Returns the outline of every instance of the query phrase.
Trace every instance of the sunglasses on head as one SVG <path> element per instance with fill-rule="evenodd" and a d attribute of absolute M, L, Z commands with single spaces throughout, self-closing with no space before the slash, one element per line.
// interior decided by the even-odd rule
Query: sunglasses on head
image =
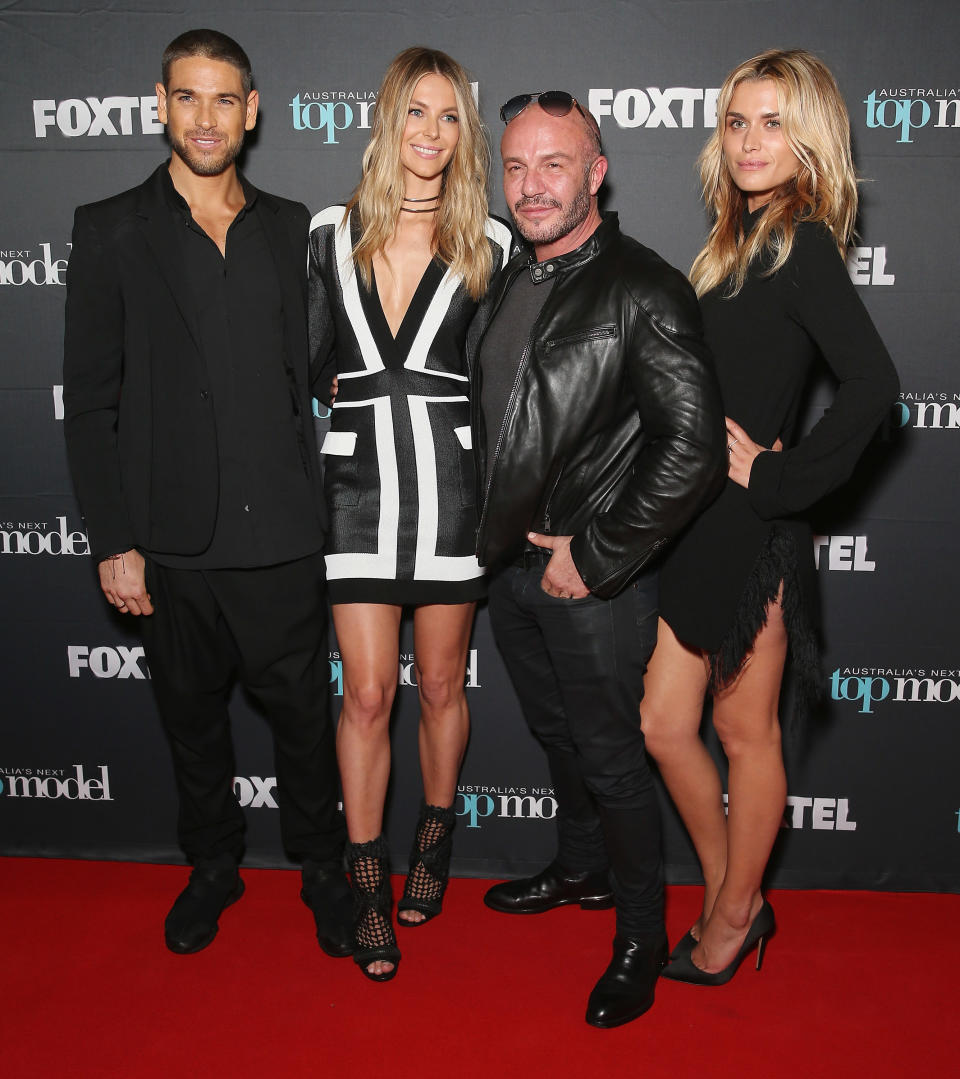
<path fill-rule="evenodd" d="M 500 108 L 500 118 L 505 124 L 515 119 L 526 107 L 535 102 L 548 114 L 555 117 L 565 117 L 574 107 L 586 119 L 584 112 L 575 98 L 566 91 L 552 90 L 551 91 L 520 94 L 512 98 Z"/>
<path fill-rule="evenodd" d="M 512 98 L 500 108 L 500 118 L 507 125 L 532 103 L 536 102 L 544 112 L 554 117 L 565 117 L 575 108 L 589 128 L 595 140 L 598 153 L 603 153 L 602 142 L 597 122 L 591 113 L 584 111 L 576 99 L 566 91 L 553 90 L 544 92 L 520 94 Z"/>

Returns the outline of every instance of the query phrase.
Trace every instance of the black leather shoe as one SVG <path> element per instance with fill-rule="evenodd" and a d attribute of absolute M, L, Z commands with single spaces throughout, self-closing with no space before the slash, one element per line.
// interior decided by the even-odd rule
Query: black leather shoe
<path fill-rule="evenodd" d="M 586 1022 L 600 1028 L 616 1027 L 637 1018 L 649 1009 L 654 1002 L 655 988 L 661 970 L 667 960 L 668 946 L 666 936 L 659 938 L 631 938 L 618 934 L 614 939 L 612 960 L 590 995 L 586 1013 Z"/>
<path fill-rule="evenodd" d="M 314 915 L 318 943 L 324 952 L 333 957 L 345 957 L 352 954 L 353 901 L 350 886 L 343 872 L 339 867 L 307 861 L 303 864 L 301 898 Z"/>
<path fill-rule="evenodd" d="M 237 901 L 243 894 L 245 886 L 238 873 L 237 863 L 232 857 L 225 855 L 208 862 L 199 862 L 194 866 L 187 886 L 176 899 L 165 921 L 165 940 L 167 948 L 178 954 L 190 954 L 200 951 L 212 942 L 218 931 L 218 919 L 224 909 Z"/>
<path fill-rule="evenodd" d="M 578 903 L 584 909 L 598 910 L 613 907 L 613 898 L 607 870 L 569 875 L 555 862 L 536 875 L 495 885 L 485 893 L 484 902 L 488 907 L 504 913 L 527 914 L 541 913 L 560 906 Z"/>

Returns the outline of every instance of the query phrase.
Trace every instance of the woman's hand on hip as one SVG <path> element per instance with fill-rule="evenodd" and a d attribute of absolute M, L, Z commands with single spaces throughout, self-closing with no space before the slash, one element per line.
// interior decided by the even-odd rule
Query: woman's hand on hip
<path fill-rule="evenodd" d="M 782 442 L 779 436 L 771 448 L 765 447 L 753 441 L 744 429 L 729 417 L 725 417 L 729 463 L 728 468 L 729 478 L 739 485 L 745 488 L 749 487 L 750 474 L 754 461 L 759 454 L 770 450 L 777 452 L 782 450 Z"/>

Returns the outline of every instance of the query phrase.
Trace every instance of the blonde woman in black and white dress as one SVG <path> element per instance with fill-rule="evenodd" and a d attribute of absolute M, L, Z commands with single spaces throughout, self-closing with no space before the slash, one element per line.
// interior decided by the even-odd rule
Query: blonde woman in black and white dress
<path fill-rule="evenodd" d="M 404 893 L 398 905 L 399 924 L 419 925 L 439 913 L 448 874 L 456 783 L 467 740 L 469 719 L 464 690 L 465 663 L 475 604 L 484 591 L 483 572 L 474 555 L 476 497 L 464 352 L 466 330 L 490 279 L 509 254 L 510 231 L 487 216 L 486 189 L 489 153 L 467 76 L 459 64 L 441 52 L 414 46 L 395 57 L 380 88 L 371 138 L 364 155 L 361 182 L 346 206 L 331 206 L 314 217 L 310 238 L 310 309 L 314 388 L 322 394 L 336 377 L 332 426 L 321 447 L 331 522 L 326 558 L 328 583 L 345 681 L 337 746 L 349 837 L 348 858 L 357 904 L 354 960 L 375 981 L 394 977 L 400 957 L 393 933 L 383 810 L 390 768 L 389 719 L 396 687 L 401 613 L 405 605 L 414 607 L 414 643 L 420 703 L 419 746 L 424 795 Z"/>

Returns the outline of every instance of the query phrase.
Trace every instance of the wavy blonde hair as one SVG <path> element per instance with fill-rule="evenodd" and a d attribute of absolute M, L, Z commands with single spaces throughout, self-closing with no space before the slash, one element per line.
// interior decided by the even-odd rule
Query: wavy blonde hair
<path fill-rule="evenodd" d="M 773 274 L 783 266 L 791 252 L 799 221 L 821 222 L 829 229 L 842 256 L 853 235 L 858 203 L 856 176 L 852 160 L 848 114 L 835 79 L 823 63 L 806 50 L 769 50 L 744 62 L 726 77 L 717 100 L 717 126 L 697 160 L 704 200 L 715 221 L 705 245 L 694 261 L 689 275 L 699 296 L 729 280 L 728 298 L 737 295 L 744 283 L 749 267 L 766 251 L 774 257 L 765 275 Z M 771 79 L 776 85 L 783 137 L 800 161 L 797 173 L 777 190 L 749 236 L 744 235 L 742 218 L 747 199 L 734 182 L 724 159 L 723 140 L 731 98 L 742 81 Z"/>
<path fill-rule="evenodd" d="M 354 262 L 367 288 L 371 286 L 373 257 L 384 250 L 395 230 L 404 194 L 404 179 L 400 160 L 401 142 L 415 88 L 425 75 L 438 75 L 448 79 L 454 91 L 459 119 L 459 140 L 444 174 L 435 220 L 434 249 L 441 260 L 462 277 L 468 293 L 477 300 L 485 293 L 493 268 L 493 257 L 485 231 L 490 150 L 466 72 L 457 62 L 443 52 L 416 45 L 401 52 L 389 65 L 378 93 L 371 136 L 362 159 L 362 177 L 347 206 L 346 218 L 354 208 L 358 209 L 362 233 L 353 253 Z"/>

